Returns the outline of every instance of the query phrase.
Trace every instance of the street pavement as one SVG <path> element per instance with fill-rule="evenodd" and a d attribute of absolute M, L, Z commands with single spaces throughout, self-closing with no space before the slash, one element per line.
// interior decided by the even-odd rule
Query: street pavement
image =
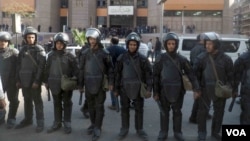
<path fill-rule="evenodd" d="M 87 135 L 86 130 L 90 124 L 89 119 L 85 119 L 80 111 L 81 106 L 78 103 L 80 95 L 78 91 L 74 91 L 73 99 L 72 124 L 72 134 L 64 134 L 63 128 L 53 133 L 49 134 L 45 131 L 53 124 L 53 100 L 48 101 L 47 92 L 43 86 L 42 93 L 44 103 L 45 125 L 45 130 L 40 133 L 35 133 L 36 124 L 35 115 L 35 111 L 33 118 L 33 125 L 22 129 L 6 129 L 6 125 L 0 125 L 0 141 L 91 141 L 91 135 Z M 103 123 L 102 132 L 101 136 L 99 141 L 118 141 L 118 135 L 121 125 L 121 119 L 120 114 L 115 111 L 109 109 L 107 106 L 111 104 L 110 95 L 107 91 L 107 97 L 105 103 L 105 115 Z M 156 141 L 160 127 L 160 123 L 159 110 L 155 101 L 151 98 L 145 100 L 144 113 L 144 130 L 148 133 L 148 137 L 149 141 Z M 183 115 L 182 129 L 184 137 L 186 141 L 197 141 L 197 125 L 189 123 L 189 118 L 193 102 L 193 96 L 191 92 L 186 92 L 182 111 Z M 239 124 L 240 107 L 239 104 L 235 104 L 232 112 L 228 112 L 228 108 L 231 101 L 232 100 L 228 98 L 225 111 L 223 124 Z M 130 114 L 130 126 L 129 133 L 123 141 L 142 141 L 137 135 L 134 126 L 134 114 L 135 110 L 131 109 Z M 22 120 L 24 116 L 23 111 L 23 99 L 21 91 L 19 93 L 20 104 L 17 115 L 17 124 Z M 172 112 L 171 110 L 168 141 L 175 141 L 173 135 Z M 215 139 L 210 136 L 211 124 L 211 120 L 207 120 L 207 128 L 208 134 L 207 141 L 215 141 Z M 213 114 L 213 110 L 211 107 L 210 113 Z M 83 103 L 84 101 L 84 95 L 83 97 Z"/>

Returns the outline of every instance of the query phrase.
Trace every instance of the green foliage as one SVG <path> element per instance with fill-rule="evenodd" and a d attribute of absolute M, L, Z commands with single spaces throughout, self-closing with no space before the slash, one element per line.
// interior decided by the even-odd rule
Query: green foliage
<path fill-rule="evenodd" d="M 85 34 L 85 32 L 83 31 L 80 32 L 78 29 L 74 29 L 73 28 L 72 33 L 74 40 L 78 45 L 83 46 L 87 40 Z"/>

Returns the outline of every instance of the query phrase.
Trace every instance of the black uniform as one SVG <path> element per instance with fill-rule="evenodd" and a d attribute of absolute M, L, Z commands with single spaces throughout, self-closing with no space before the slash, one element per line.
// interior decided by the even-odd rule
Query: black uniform
<path fill-rule="evenodd" d="M 97 136 L 98 138 L 100 135 L 100 131 L 102 126 L 104 114 L 104 104 L 106 97 L 106 92 L 103 88 L 103 84 L 104 74 L 108 76 L 109 84 L 109 85 L 113 85 L 114 77 L 113 66 L 111 58 L 107 50 L 103 49 L 101 45 L 99 44 L 99 48 L 94 50 L 94 49 L 87 48 L 82 54 L 81 57 L 79 67 L 80 65 L 79 84 L 81 88 L 85 88 L 85 93 L 88 105 L 88 110 L 90 115 L 91 125 L 89 129 L 91 134 L 93 130 L 94 131 L 94 135 L 93 137 Z"/>
<path fill-rule="evenodd" d="M 65 91 L 61 89 L 61 78 L 62 74 L 59 72 L 62 71 L 63 74 L 68 76 L 69 77 L 75 77 L 75 79 L 78 75 L 78 70 L 76 58 L 70 53 L 64 51 L 66 50 L 53 50 L 48 56 L 48 57 L 45 70 L 45 83 L 48 83 L 48 85 L 52 93 L 53 98 L 54 102 L 54 123 L 52 127 L 53 128 L 52 130 L 48 130 L 48 132 L 52 132 L 53 129 L 57 127 L 57 128 L 61 128 L 62 121 L 64 124 L 66 134 L 71 132 L 71 124 L 72 104 L 73 106 L 72 99 L 73 90 L 67 91 Z M 61 70 L 60 69 L 61 66 Z"/>
<path fill-rule="evenodd" d="M 16 81 L 15 77 L 16 75 L 16 71 L 17 59 L 19 51 L 17 49 L 6 47 L 8 48 L 0 49 L 0 73 L 4 92 L 7 92 L 7 96 L 9 101 L 9 110 L 7 122 L 8 127 L 11 128 L 14 126 L 16 119 L 16 115 L 19 104 L 18 95 L 18 90 L 16 86 Z"/>
<path fill-rule="evenodd" d="M 239 56 L 239 58 L 235 61 L 234 66 L 234 71 L 235 83 L 234 92 L 238 92 L 238 86 L 240 82 L 241 84 L 240 92 L 241 98 L 241 111 L 242 109 L 240 116 L 240 124 L 245 125 L 250 125 L 250 112 L 249 114 L 250 108 L 250 51 L 249 51 Z"/>
<path fill-rule="evenodd" d="M 213 108 L 214 110 L 212 122 L 212 126 L 211 131 L 212 135 L 217 135 L 220 131 L 223 119 L 224 114 L 224 110 L 226 102 L 226 99 L 217 97 L 215 95 L 215 84 L 216 80 L 211 62 L 209 59 L 209 53 L 206 52 L 201 54 L 196 58 L 193 68 L 195 73 L 196 74 L 201 87 L 201 96 L 198 100 L 199 104 L 199 108 L 197 117 L 198 123 L 198 131 L 200 140 L 205 140 L 207 131 L 206 128 L 206 119 L 209 109 L 208 105 L 209 107 L 211 100 L 213 103 Z M 214 61 L 216 70 L 219 78 L 223 83 L 224 84 L 231 84 L 232 86 L 233 74 L 233 63 L 231 58 L 223 53 L 223 52 L 218 51 L 216 54 L 212 55 L 212 57 Z"/>
<path fill-rule="evenodd" d="M 35 105 L 36 116 L 37 122 L 37 126 L 43 128 L 44 124 L 44 120 L 43 103 L 41 95 L 41 88 L 43 73 L 45 66 L 46 59 L 45 56 L 45 52 L 43 47 L 37 44 L 33 45 L 24 45 L 20 51 L 20 52 L 18 56 L 17 75 L 17 82 L 21 84 L 23 96 L 24 98 L 24 112 L 25 116 L 24 120 L 15 128 L 21 128 L 27 125 L 32 123 L 33 115 L 33 101 Z M 38 88 L 33 90 L 32 85 L 34 83 L 38 84 Z"/>
<path fill-rule="evenodd" d="M 169 124 L 169 112 L 172 108 L 173 114 L 173 125 L 174 125 L 173 129 L 176 136 L 182 134 L 182 113 L 181 111 L 183 103 L 184 98 L 185 90 L 182 83 L 182 76 L 176 66 L 171 60 L 169 57 L 170 57 L 174 60 L 177 65 L 184 73 L 188 75 L 188 77 L 192 83 L 193 87 L 194 90 L 198 90 L 199 88 L 197 80 L 194 74 L 189 62 L 188 61 L 184 56 L 180 55 L 175 52 L 171 53 L 165 52 L 167 53 L 162 54 L 157 58 L 153 68 L 154 90 L 154 95 L 157 94 L 159 95 L 159 99 L 161 103 L 165 113 L 165 115 L 164 116 L 161 112 L 161 119 L 160 117 L 161 125 L 161 130 L 158 138 L 159 140 L 167 138 L 168 134 Z"/>
<path fill-rule="evenodd" d="M 206 51 L 204 45 L 205 44 L 199 43 L 198 42 L 190 52 L 190 63 L 192 67 L 193 65 L 193 63 L 197 56 L 201 53 Z M 197 123 L 197 119 L 198 105 L 198 100 L 196 99 L 193 104 L 191 115 L 189 119 L 190 122 Z"/>

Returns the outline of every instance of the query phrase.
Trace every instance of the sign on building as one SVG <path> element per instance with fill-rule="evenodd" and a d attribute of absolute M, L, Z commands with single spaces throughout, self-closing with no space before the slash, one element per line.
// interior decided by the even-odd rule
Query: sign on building
<path fill-rule="evenodd" d="M 134 13 L 134 7 L 132 6 L 109 6 L 108 9 L 108 15 L 133 15 Z"/>

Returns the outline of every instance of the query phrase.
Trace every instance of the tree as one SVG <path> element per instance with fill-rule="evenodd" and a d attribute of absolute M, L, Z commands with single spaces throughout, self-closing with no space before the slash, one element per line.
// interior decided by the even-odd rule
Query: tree
<path fill-rule="evenodd" d="M 85 32 L 83 31 L 80 32 L 78 29 L 73 29 L 72 32 L 73 38 L 76 43 L 81 46 L 85 45 L 85 43 L 87 40 L 85 34 Z"/>
<path fill-rule="evenodd" d="M 20 14 L 22 17 L 27 18 L 32 18 L 34 14 L 34 9 L 28 5 L 24 3 L 18 2 L 14 0 L 10 1 L 12 2 L 9 2 L 9 4 L 7 4 L 1 8 L 3 9 L 2 11 L 7 13 L 11 15 L 14 14 Z"/>

